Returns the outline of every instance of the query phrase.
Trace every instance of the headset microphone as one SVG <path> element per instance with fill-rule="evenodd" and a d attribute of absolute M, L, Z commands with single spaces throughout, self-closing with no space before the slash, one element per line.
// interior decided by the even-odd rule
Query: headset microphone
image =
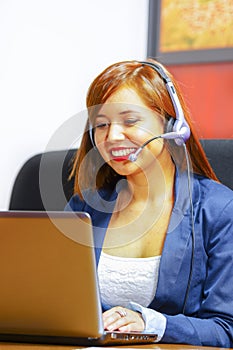
<path fill-rule="evenodd" d="M 142 151 L 143 147 L 143 146 L 139 148 L 138 148 L 136 152 L 135 153 L 131 153 L 128 158 L 129 161 L 134 162 L 136 161 L 140 152 Z"/>
<path fill-rule="evenodd" d="M 156 136 L 148 140 L 141 146 L 136 150 L 136 152 L 130 154 L 128 158 L 129 161 L 134 162 L 137 160 L 138 156 L 146 145 L 155 140 L 160 138 L 167 139 L 173 139 L 178 140 L 176 139 L 181 138 L 182 140 L 182 135 L 181 133 L 173 132 L 167 132 L 169 133 L 162 134 L 158 136 Z"/>

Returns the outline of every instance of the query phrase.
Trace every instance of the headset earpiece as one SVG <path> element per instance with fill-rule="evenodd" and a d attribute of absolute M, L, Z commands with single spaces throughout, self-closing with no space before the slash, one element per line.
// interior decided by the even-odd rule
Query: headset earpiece
<path fill-rule="evenodd" d="M 92 125 L 91 125 L 89 121 L 89 134 L 90 140 L 94 149 L 96 149 L 96 146 L 94 138 L 94 129 Z"/>
<path fill-rule="evenodd" d="M 190 136 L 190 129 L 188 124 L 185 119 L 183 111 L 177 94 L 174 85 L 169 77 L 160 65 L 150 62 L 145 61 L 139 62 L 143 65 L 148 66 L 152 68 L 157 72 L 164 82 L 170 97 L 176 114 L 172 121 L 168 120 L 168 128 L 170 128 L 173 121 L 173 125 L 171 131 L 167 131 L 163 136 L 164 138 L 169 139 L 175 139 L 176 144 L 180 146 L 187 141 Z"/>

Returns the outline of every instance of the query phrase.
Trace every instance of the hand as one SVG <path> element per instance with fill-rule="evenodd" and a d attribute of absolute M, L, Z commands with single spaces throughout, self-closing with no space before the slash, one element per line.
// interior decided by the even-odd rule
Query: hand
<path fill-rule="evenodd" d="M 109 331 L 118 330 L 123 332 L 138 331 L 140 332 L 144 330 L 145 326 L 145 324 L 142 317 L 140 313 L 119 306 L 111 308 L 103 313 L 104 328 Z"/>

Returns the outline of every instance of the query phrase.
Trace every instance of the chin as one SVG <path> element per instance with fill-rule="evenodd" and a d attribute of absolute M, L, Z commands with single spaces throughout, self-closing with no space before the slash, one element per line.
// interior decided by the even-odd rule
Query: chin
<path fill-rule="evenodd" d="M 108 162 L 109 166 L 118 174 L 122 176 L 132 175 L 135 171 L 135 169 L 138 169 L 138 165 L 137 167 L 135 164 L 128 161 L 126 162 L 117 162 L 117 165 L 116 162 L 110 162 L 112 161 Z"/>

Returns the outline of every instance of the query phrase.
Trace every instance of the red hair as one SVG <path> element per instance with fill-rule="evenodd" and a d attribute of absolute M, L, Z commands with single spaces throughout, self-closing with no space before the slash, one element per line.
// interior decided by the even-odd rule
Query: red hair
<path fill-rule="evenodd" d="M 158 112 L 164 117 L 169 116 L 175 119 L 175 113 L 172 101 L 161 77 L 154 69 L 137 61 L 126 61 L 111 65 L 95 78 L 88 90 L 86 101 L 87 108 L 89 109 L 89 120 L 86 125 L 86 127 L 81 144 L 76 156 L 71 176 L 75 175 L 75 185 L 74 192 L 79 194 L 82 198 L 81 189 L 86 188 L 98 188 L 109 186 L 114 186 L 119 176 L 108 164 L 104 162 L 98 151 L 94 151 L 90 152 L 93 147 L 89 134 L 90 122 L 93 123 L 95 113 L 107 100 L 111 95 L 124 86 L 133 89 L 140 97 L 148 108 Z M 158 62 L 151 59 L 147 61 L 160 65 L 172 81 L 175 88 L 183 110 L 185 118 L 190 128 L 191 134 L 186 144 L 190 157 L 193 172 L 205 176 L 214 180 L 217 180 L 216 176 L 208 161 L 192 123 L 189 111 L 186 105 L 178 85 L 171 74 Z M 179 161 L 182 167 L 185 161 L 183 147 L 176 146 L 174 141 L 168 141 L 167 144 L 172 155 Z M 97 168 L 100 170 L 96 173 L 92 170 Z M 89 151 L 90 155 L 86 157 Z M 85 161 L 85 166 L 82 165 Z"/>

